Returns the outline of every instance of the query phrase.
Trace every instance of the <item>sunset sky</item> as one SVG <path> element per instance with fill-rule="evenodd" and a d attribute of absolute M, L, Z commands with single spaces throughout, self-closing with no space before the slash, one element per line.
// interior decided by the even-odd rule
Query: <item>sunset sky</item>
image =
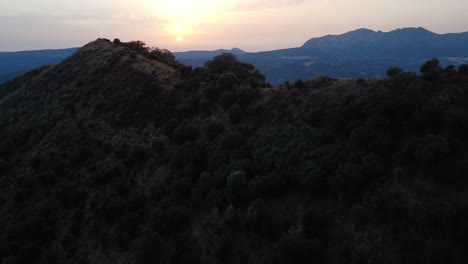
<path fill-rule="evenodd" d="M 209 50 L 213 49 L 238 47 L 248 51 L 268 50 L 300 46 L 309 38 L 332 34 L 339 34 L 359 28 L 387 31 L 404 27 L 424 27 L 437 33 L 458 32 L 468 31 L 468 0 L 460 0 L 316 0 L 173 0 L 169 1 L 153 0 L 0 0 L 0 51 L 8 51 L 76 47 L 81 46 L 99 37 L 112 39 L 119 38 L 123 41 L 142 40 L 150 46 L 156 46 L 176 51 L 199 49 Z"/>

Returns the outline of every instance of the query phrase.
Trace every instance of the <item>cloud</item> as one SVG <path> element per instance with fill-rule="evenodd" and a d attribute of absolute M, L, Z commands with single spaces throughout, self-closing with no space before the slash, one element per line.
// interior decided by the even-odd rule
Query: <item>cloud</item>
<path fill-rule="evenodd" d="M 256 11 L 276 9 L 292 7 L 295 7 L 301 5 L 305 3 L 305 0 L 257 0 L 255 1 L 246 1 L 233 6 L 232 10 L 234 11 L 243 12 Z"/>

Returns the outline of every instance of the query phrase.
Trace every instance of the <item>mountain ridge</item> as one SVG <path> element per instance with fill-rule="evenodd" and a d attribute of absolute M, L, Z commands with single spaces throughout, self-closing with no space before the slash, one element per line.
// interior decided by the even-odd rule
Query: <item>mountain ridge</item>
<path fill-rule="evenodd" d="M 404 28 L 386 32 L 372 30 L 363 28 L 337 35 L 330 35 L 309 39 L 300 47 L 258 52 L 248 52 L 237 55 L 240 60 L 253 64 L 265 74 L 268 81 L 276 85 L 288 81 L 293 81 L 297 79 L 307 79 L 322 74 L 337 78 L 360 77 L 369 77 L 384 76 L 386 68 L 391 65 L 399 65 L 408 71 L 416 71 L 423 62 L 434 57 L 438 57 L 444 66 L 459 61 L 463 63 L 468 62 L 468 32 L 459 33 L 437 34 L 423 28 L 418 28 Z M 174 55 L 182 62 L 194 66 L 202 66 L 209 58 L 210 52 L 206 52 L 203 57 L 189 52 L 175 52 Z M 214 57 L 220 53 L 213 52 Z"/>

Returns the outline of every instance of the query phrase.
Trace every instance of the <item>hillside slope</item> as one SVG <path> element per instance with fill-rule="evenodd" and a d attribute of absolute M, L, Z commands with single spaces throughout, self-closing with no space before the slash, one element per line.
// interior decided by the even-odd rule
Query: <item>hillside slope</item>
<path fill-rule="evenodd" d="M 100 39 L 81 48 L 71 57 L 56 65 L 42 67 L 0 86 L 0 256 L 2 263 L 373 263 L 463 263 L 467 261 L 464 245 L 468 244 L 468 178 L 467 126 L 468 66 L 442 68 L 433 60 L 422 66 L 423 75 L 395 72 L 391 78 L 369 79 L 336 79 L 321 77 L 287 86 L 267 87 L 264 76 L 251 65 L 237 61 L 232 55 L 224 54 L 216 57 L 202 68 L 192 69 L 161 56 L 141 46 L 142 42 L 124 43 Z"/>

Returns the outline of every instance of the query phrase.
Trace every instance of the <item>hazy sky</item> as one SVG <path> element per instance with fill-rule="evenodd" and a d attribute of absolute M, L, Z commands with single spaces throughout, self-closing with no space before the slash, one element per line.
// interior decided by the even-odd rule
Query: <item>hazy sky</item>
<path fill-rule="evenodd" d="M 308 38 L 331 34 L 339 34 L 362 27 L 378 30 L 387 31 L 404 27 L 424 27 L 437 33 L 458 32 L 468 31 L 468 0 L 227 0 L 44 0 L 0 0 L 0 51 L 24 50 L 81 46 L 99 37 L 112 39 L 117 37 L 124 41 L 141 40 L 152 46 L 167 48 L 173 51 L 226 48 L 238 47 L 248 51 L 267 50 L 301 46 Z"/>

